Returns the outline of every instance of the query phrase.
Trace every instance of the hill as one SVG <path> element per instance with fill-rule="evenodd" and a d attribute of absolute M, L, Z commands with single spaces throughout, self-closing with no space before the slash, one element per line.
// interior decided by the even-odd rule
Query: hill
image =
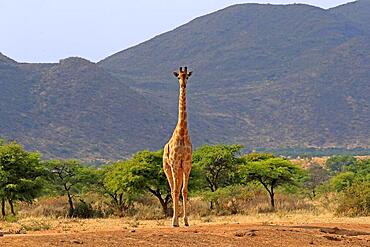
<path fill-rule="evenodd" d="M 82 158 L 86 160 L 119 159 L 136 151 L 138 146 L 145 144 L 149 147 L 154 147 L 162 141 L 162 136 L 167 134 L 169 125 L 167 120 L 172 118 L 157 105 L 131 89 L 119 80 L 113 77 L 95 64 L 80 58 L 68 58 L 61 61 L 57 64 L 23 64 L 11 63 L 1 72 L 1 88 L 10 89 L 3 92 L 1 112 L 2 120 L 0 124 L 0 131 L 3 137 L 10 139 L 15 139 L 30 148 L 38 150 L 45 154 L 46 158 Z M 151 128 L 153 122 L 158 123 L 155 129 Z"/>
<path fill-rule="evenodd" d="M 326 10 L 302 4 L 282 5 L 243 4 L 230 7 L 196 19 L 174 30 L 156 37 L 148 41 L 113 55 L 98 64 L 117 76 L 122 74 L 130 76 L 130 86 L 158 98 L 175 105 L 176 87 L 170 87 L 170 74 L 165 72 L 175 69 L 178 64 L 189 64 L 195 72 L 191 82 L 190 105 L 190 116 L 206 118 L 208 123 L 215 123 L 214 128 L 197 137 L 211 142 L 223 141 L 243 143 L 252 146 L 265 146 L 369 147 L 369 91 L 370 40 L 362 25 L 335 13 L 334 9 Z M 342 9 L 351 8 L 357 4 L 350 4 L 339 7 Z M 144 75 L 139 72 L 150 71 Z"/>
<path fill-rule="evenodd" d="M 369 1 L 362 0 L 327 10 L 302 4 L 280 5 L 240 4 L 195 19 L 171 31 L 135 46 L 112 55 L 96 64 L 81 58 L 68 58 L 54 64 L 21 64 L 0 53 L 0 136 L 23 143 L 27 148 L 36 149 L 44 153 L 46 158 L 81 158 L 86 160 L 119 159 L 141 149 L 159 149 L 168 139 L 176 123 L 178 84 L 171 72 L 181 65 L 189 65 L 194 72 L 188 87 L 188 103 L 190 135 L 195 146 L 207 143 L 242 143 L 249 147 L 336 147 L 341 148 L 370 147 L 370 66 Z"/>

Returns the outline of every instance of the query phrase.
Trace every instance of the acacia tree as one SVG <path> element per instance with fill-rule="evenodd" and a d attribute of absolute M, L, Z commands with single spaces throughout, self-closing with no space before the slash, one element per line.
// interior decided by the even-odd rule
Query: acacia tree
<path fill-rule="evenodd" d="M 74 197 L 82 192 L 84 188 L 91 183 L 93 183 L 94 177 L 91 169 L 82 165 L 76 160 L 51 160 L 46 162 L 45 163 L 48 171 L 47 175 L 47 179 L 52 182 L 51 186 L 53 187 L 54 191 L 62 195 L 67 195 L 69 208 L 68 211 L 68 217 L 73 217 L 75 209 L 74 204 Z"/>
<path fill-rule="evenodd" d="M 256 181 L 260 183 L 265 188 L 269 195 L 270 199 L 271 209 L 275 211 L 275 191 L 278 186 L 285 185 L 297 185 L 299 180 L 305 175 L 303 169 L 292 163 L 289 160 L 281 158 L 270 158 L 264 160 L 248 162 L 240 168 L 240 174 L 245 182 Z"/>
<path fill-rule="evenodd" d="M 211 146 L 205 145 L 195 150 L 193 154 L 193 167 L 195 172 L 199 173 L 200 179 L 204 179 L 207 187 L 213 192 L 219 188 L 231 185 L 237 181 L 237 173 L 238 167 L 241 163 L 241 160 L 238 155 L 243 146 L 235 144 L 231 145 L 222 144 L 218 145 Z"/>
<path fill-rule="evenodd" d="M 121 161 L 108 166 L 103 167 L 101 171 L 103 174 L 103 178 L 100 184 L 103 189 L 103 193 L 109 196 L 112 200 L 113 205 L 117 210 L 119 215 L 122 216 L 124 215 L 126 210 L 129 209 L 137 195 L 139 195 L 141 190 L 137 190 L 139 184 L 142 178 L 138 176 L 133 176 L 131 171 L 134 164 L 130 161 Z"/>
<path fill-rule="evenodd" d="M 38 153 L 25 151 L 22 146 L 15 142 L 7 143 L 2 142 L 0 146 L 0 194 L 2 209 L 2 215 L 4 218 L 6 214 L 5 209 L 6 200 L 9 204 L 12 215 L 15 215 L 14 204 L 17 201 L 24 201 L 31 202 L 41 192 L 42 186 L 42 176 L 44 171 L 40 161 L 40 154 Z"/>
<path fill-rule="evenodd" d="M 141 178 L 140 182 L 138 183 L 138 187 L 145 190 L 157 198 L 161 204 L 162 210 L 165 216 L 171 216 L 172 212 L 169 205 L 172 200 L 170 187 L 163 169 L 162 157 L 163 155 L 163 150 L 152 152 L 145 150 L 135 154 L 132 159 L 133 164 L 133 168 L 131 171 L 134 176 Z"/>
<path fill-rule="evenodd" d="M 211 192 L 215 192 L 219 188 L 228 186 L 239 182 L 238 173 L 238 166 L 242 163 L 242 159 L 238 156 L 243 146 L 236 144 L 230 145 L 224 144 L 214 145 L 215 146 L 206 145 L 199 147 L 193 154 L 193 164 L 192 175 L 195 181 L 190 180 L 189 185 L 198 185 L 198 189 L 203 187 L 208 188 Z M 210 200 L 210 209 L 213 209 L 214 200 Z"/>

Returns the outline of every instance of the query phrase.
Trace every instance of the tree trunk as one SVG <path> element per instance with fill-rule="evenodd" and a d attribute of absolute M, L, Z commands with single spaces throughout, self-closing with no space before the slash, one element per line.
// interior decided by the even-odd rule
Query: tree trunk
<path fill-rule="evenodd" d="M 74 208 L 73 201 L 72 197 L 69 192 L 67 192 L 69 207 L 68 217 L 73 217 L 74 213 Z"/>
<path fill-rule="evenodd" d="M 162 211 L 163 211 L 165 217 L 168 217 L 168 206 L 164 199 L 160 196 L 157 196 L 158 200 L 159 200 L 162 207 Z"/>
<path fill-rule="evenodd" d="M 9 199 L 8 202 L 9 203 L 12 215 L 15 216 L 14 206 L 13 203 L 12 199 Z"/>
<path fill-rule="evenodd" d="M 6 215 L 5 206 L 5 198 L 2 198 L 2 216 L 4 219 Z"/>
<path fill-rule="evenodd" d="M 274 194 L 275 196 L 274 191 L 272 186 L 271 189 L 269 193 L 270 195 L 271 209 L 273 211 L 275 211 L 275 203 Z"/>
<path fill-rule="evenodd" d="M 162 195 L 159 189 L 155 190 L 150 188 L 151 187 L 147 187 L 150 193 L 152 193 L 159 201 L 162 207 L 162 211 L 163 211 L 165 217 L 171 217 L 173 212 L 168 209 L 168 205 L 172 197 L 171 194 L 167 194 L 165 198 L 163 200 Z"/>
<path fill-rule="evenodd" d="M 213 210 L 214 208 L 214 203 L 211 199 L 210 201 L 210 210 Z M 212 193 L 216 191 L 215 186 L 210 186 L 211 191 Z"/>

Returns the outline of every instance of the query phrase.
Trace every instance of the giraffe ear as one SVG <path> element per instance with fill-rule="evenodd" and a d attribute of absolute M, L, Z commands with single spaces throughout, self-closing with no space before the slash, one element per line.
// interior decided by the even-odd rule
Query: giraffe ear
<path fill-rule="evenodd" d="M 180 75 L 176 72 L 173 72 L 173 74 L 176 78 L 177 77 Z"/>
<path fill-rule="evenodd" d="M 188 74 L 188 78 L 189 77 L 191 76 L 193 72 L 191 70 Z"/>

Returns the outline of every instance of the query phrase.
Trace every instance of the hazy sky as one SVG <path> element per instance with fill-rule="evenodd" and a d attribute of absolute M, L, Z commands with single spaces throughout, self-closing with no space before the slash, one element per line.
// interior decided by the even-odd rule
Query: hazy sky
<path fill-rule="evenodd" d="M 114 53 L 144 41 L 164 32 L 168 31 L 197 17 L 234 4 L 247 2 L 284 4 L 293 3 L 305 3 L 325 8 L 333 7 L 351 1 L 349 0 L 304 0 L 300 1 L 282 0 L 248 1 L 242 0 L 117 0 L 0 0 L 0 52 L 20 62 L 56 62 L 60 59 L 72 56 L 80 56 L 93 61 L 98 61 Z"/>

